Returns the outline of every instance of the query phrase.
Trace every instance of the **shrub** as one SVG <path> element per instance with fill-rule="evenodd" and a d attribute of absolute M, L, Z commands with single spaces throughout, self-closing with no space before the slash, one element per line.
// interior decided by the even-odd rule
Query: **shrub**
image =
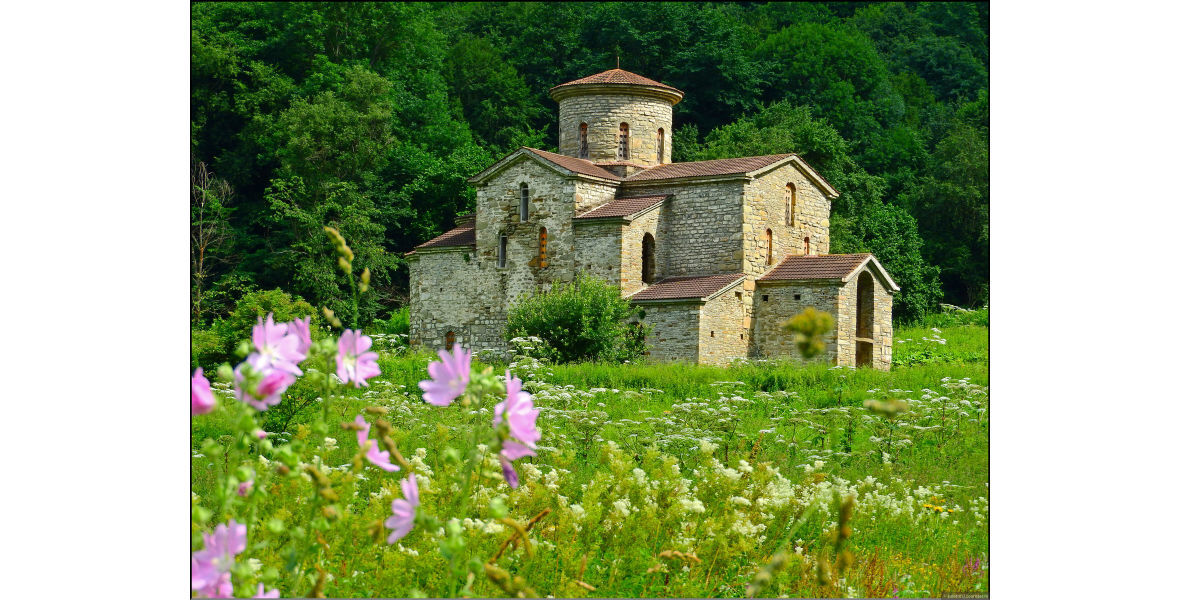
<path fill-rule="evenodd" d="M 374 319 L 372 327 L 373 332 L 398 335 L 408 335 L 410 327 L 409 307 L 402 307 L 393 311 L 388 319 Z"/>
<path fill-rule="evenodd" d="M 226 360 L 225 345 L 215 331 L 198 329 L 193 328 L 190 337 L 191 359 L 191 368 L 204 367 L 206 371 L 212 371 L 215 365 Z"/>
<path fill-rule="evenodd" d="M 275 322 L 286 322 L 296 318 L 312 317 L 311 326 L 312 340 L 320 339 L 322 335 L 317 324 L 319 317 L 311 305 L 297 296 L 293 296 L 279 289 L 265 291 L 253 291 L 243 295 L 229 317 L 216 319 L 208 330 L 193 329 L 191 333 L 191 348 L 193 367 L 200 366 L 211 369 L 218 363 L 233 360 L 236 347 L 241 343 L 251 341 L 253 326 L 268 314 L 273 312 Z"/>
<path fill-rule="evenodd" d="M 644 336 L 646 328 L 640 324 L 629 324 L 629 320 L 639 312 L 621 297 L 619 289 L 601 279 L 580 275 L 574 281 L 567 284 L 556 284 L 550 292 L 539 292 L 522 298 L 509 310 L 505 339 L 533 336 L 541 339 L 553 352 L 557 362 L 590 361 L 620 362 L 637 359 L 645 350 Z"/>

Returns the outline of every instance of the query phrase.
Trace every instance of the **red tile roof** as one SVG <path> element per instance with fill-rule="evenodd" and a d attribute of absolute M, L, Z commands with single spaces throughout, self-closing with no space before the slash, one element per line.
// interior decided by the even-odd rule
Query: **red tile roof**
<path fill-rule="evenodd" d="M 646 210 L 668 198 L 667 194 L 650 196 L 619 198 L 575 217 L 576 220 L 593 219 L 601 219 L 625 217 Z"/>
<path fill-rule="evenodd" d="M 856 254 L 818 255 L 797 255 L 789 256 L 758 280 L 762 281 L 791 280 L 843 279 L 872 256 L 867 253 Z"/>
<path fill-rule="evenodd" d="M 587 160 L 572 157 L 527 147 L 523 147 L 527 150 L 552 163 L 571 171 L 587 175 L 608 179 L 621 182 L 622 178 L 601 167 Z"/>
<path fill-rule="evenodd" d="M 792 156 L 794 154 L 778 154 L 762 156 L 712 160 L 681 163 L 675 163 L 660 165 L 632 175 L 626 179 L 627 182 L 656 180 L 702 176 L 710 176 L 746 173 L 760 169 Z"/>
<path fill-rule="evenodd" d="M 681 90 L 631 72 L 620 69 L 612 69 L 600 73 L 554 86 L 549 92 L 569 86 L 582 85 L 611 84 L 623 84 L 651 86 L 674 91 L 684 95 Z"/>
<path fill-rule="evenodd" d="M 422 249 L 440 247 L 463 246 L 475 245 L 475 230 L 473 222 L 472 224 L 459 226 L 415 247 L 417 249 Z"/>
<path fill-rule="evenodd" d="M 745 277 L 745 273 L 733 273 L 703 276 L 666 278 L 630 296 L 631 301 L 645 301 L 683 299 L 703 299 L 712 295 Z"/>

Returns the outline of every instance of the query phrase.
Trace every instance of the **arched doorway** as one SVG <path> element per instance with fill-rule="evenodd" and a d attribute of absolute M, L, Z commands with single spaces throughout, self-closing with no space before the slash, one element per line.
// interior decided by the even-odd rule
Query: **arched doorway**
<path fill-rule="evenodd" d="M 445 346 L 445 351 L 451 352 L 455 344 L 455 333 L 452 331 L 446 331 L 444 340 Z"/>
<path fill-rule="evenodd" d="M 646 233 L 643 238 L 642 243 L 642 266 L 641 279 L 644 284 L 650 284 L 654 281 L 655 267 L 655 245 L 654 238 L 650 233 Z"/>
<path fill-rule="evenodd" d="M 856 367 L 871 366 L 873 361 L 874 284 L 872 275 L 866 270 L 861 273 L 857 279 L 856 326 L 855 336 L 856 340 Z"/>

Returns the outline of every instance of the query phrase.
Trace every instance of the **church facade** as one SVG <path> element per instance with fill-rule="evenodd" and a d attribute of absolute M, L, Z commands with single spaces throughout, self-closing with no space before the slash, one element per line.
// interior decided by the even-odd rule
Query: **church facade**
<path fill-rule="evenodd" d="M 559 105 L 559 154 L 523 146 L 469 179 L 477 190 L 476 214 L 461 218 L 452 229 L 409 252 L 411 342 L 431 348 L 448 348 L 455 343 L 477 350 L 508 350 L 504 332 L 508 308 L 517 297 L 587 273 L 607 280 L 642 311 L 643 322 L 649 326 L 649 360 L 724 365 L 737 358 L 797 357 L 797 350 L 783 323 L 809 306 L 833 314 L 837 327 L 828 334 L 827 354 L 816 359 L 840 365 L 888 369 L 891 364 L 893 295 L 900 289 L 871 254 L 828 255 L 830 204 L 839 193 L 797 154 L 784 154 L 682 163 L 672 162 L 672 109 L 684 96 L 683 91 L 618 68 L 553 87 L 549 94 Z"/>

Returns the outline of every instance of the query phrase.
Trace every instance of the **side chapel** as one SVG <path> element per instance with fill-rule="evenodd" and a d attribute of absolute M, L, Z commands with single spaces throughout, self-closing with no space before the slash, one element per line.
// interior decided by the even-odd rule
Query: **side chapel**
<path fill-rule="evenodd" d="M 460 218 L 454 228 L 409 252 L 411 343 L 448 350 L 455 343 L 477 350 L 508 350 L 503 334 L 508 308 L 519 295 L 572 280 L 579 271 L 605 279 L 642 310 L 643 322 L 650 326 L 648 359 L 723 365 L 736 358 L 798 357 L 798 352 L 783 323 L 809 306 L 833 314 L 837 325 L 828 335 L 827 355 L 817 358 L 838 365 L 890 369 L 892 340 L 892 296 L 900 289 L 872 254 L 828 254 L 830 204 L 840 193 L 798 155 L 784 154 L 681 163 L 672 162 L 672 107 L 685 97 L 681 90 L 618 68 L 552 87 L 549 94 L 559 105 L 559 154 L 522 146 L 468 180 L 477 188 L 476 214 Z"/>

